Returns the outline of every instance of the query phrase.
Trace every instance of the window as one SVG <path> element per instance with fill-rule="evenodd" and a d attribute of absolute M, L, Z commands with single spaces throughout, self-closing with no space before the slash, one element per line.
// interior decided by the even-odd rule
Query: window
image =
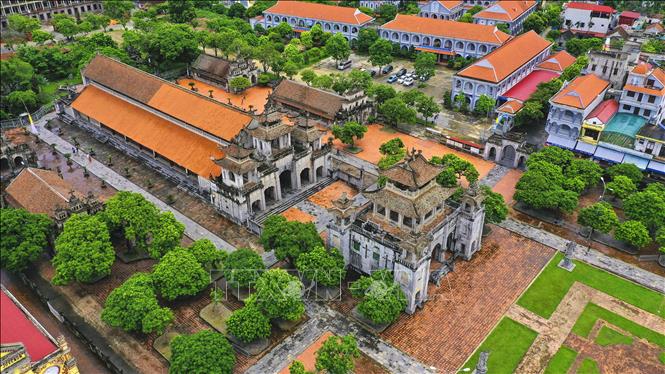
<path fill-rule="evenodd" d="M 235 177 L 234 173 L 230 172 L 227 174 L 229 175 L 229 179 L 231 182 L 235 182 Z"/>
<path fill-rule="evenodd" d="M 403 219 L 403 223 L 404 225 L 409 227 L 413 227 L 413 222 L 411 217 L 408 217 L 404 216 Z"/>
<path fill-rule="evenodd" d="M 624 104 L 623 106 L 623 110 L 629 111 L 631 108 L 631 106 L 629 105 Z"/>
<path fill-rule="evenodd" d="M 646 83 L 646 86 L 653 86 L 655 82 L 653 79 L 648 79 Z"/>
<path fill-rule="evenodd" d="M 385 215 L 385 207 L 381 205 L 377 204 L 376 206 L 376 210 L 377 214 L 384 215 Z"/>
<path fill-rule="evenodd" d="M 607 70 L 607 66 L 604 66 L 603 69 L 602 74 L 606 74 Z"/>
<path fill-rule="evenodd" d="M 592 71 L 595 71 L 597 66 L 598 65 L 593 64 L 595 65 L 592 65 Z"/>
<path fill-rule="evenodd" d="M 380 254 L 379 252 L 375 250 L 373 253 L 373 260 L 377 262 L 377 264 L 380 259 Z"/>
<path fill-rule="evenodd" d="M 354 251 L 359 252 L 360 250 L 360 242 L 354 239 L 352 243 L 352 247 Z"/>
<path fill-rule="evenodd" d="M 644 116 L 649 117 L 651 114 L 651 110 L 645 109 L 643 113 Z"/>
<path fill-rule="evenodd" d="M 647 102 L 648 101 L 650 103 L 654 103 L 655 101 L 656 96 L 650 95 L 649 94 Z"/>
<path fill-rule="evenodd" d="M 399 214 L 396 212 L 392 210 L 390 210 L 390 219 L 395 222 L 398 223 L 399 223 Z"/>
<path fill-rule="evenodd" d="M 613 75 L 617 75 L 618 73 L 618 68 L 614 68 L 613 73 Z"/>
<path fill-rule="evenodd" d="M 627 91 L 627 96 L 629 97 L 633 97 L 635 96 L 635 92 L 629 91 Z"/>
<path fill-rule="evenodd" d="M 642 99 L 644 95 L 641 93 L 639 93 L 637 100 L 638 101 L 642 101 Z"/>

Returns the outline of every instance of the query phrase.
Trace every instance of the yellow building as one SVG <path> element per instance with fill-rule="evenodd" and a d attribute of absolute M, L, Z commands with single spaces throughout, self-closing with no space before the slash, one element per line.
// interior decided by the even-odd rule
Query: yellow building
<path fill-rule="evenodd" d="M 0 373 L 7 374 L 80 374 L 75 359 L 71 356 L 69 348 L 63 336 L 54 339 L 44 328 L 16 299 L 3 285 L 0 295 Z"/>

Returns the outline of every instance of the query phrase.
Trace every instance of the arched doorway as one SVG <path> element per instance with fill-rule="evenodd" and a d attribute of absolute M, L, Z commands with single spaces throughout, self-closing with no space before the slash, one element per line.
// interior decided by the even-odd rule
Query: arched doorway
<path fill-rule="evenodd" d="M 0 172 L 6 172 L 10 170 L 9 160 L 6 158 L 1 158 L 0 161 Z"/>
<path fill-rule="evenodd" d="M 316 170 L 316 175 L 317 179 L 322 178 L 323 176 L 323 166 L 319 166 Z"/>
<path fill-rule="evenodd" d="M 24 161 L 23 157 L 19 156 L 17 156 L 14 160 L 14 165 L 15 167 L 19 167 L 24 165 Z"/>
<path fill-rule="evenodd" d="M 452 252 L 454 249 L 455 242 L 454 237 L 454 232 L 451 232 L 448 236 L 446 242 L 446 248 L 447 250 Z"/>
<path fill-rule="evenodd" d="M 300 173 L 300 180 L 301 186 L 304 186 L 310 183 L 311 182 L 310 177 L 310 169 L 308 168 L 304 168 Z"/>
<path fill-rule="evenodd" d="M 267 206 L 275 202 L 275 190 L 274 186 L 273 186 L 266 188 L 264 191 L 264 199 L 265 203 Z"/>
<path fill-rule="evenodd" d="M 261 211 L 261 201 L 259 200 L 255 200 L 251 205 L 251 209 L 252 213 L 256 213 L 260 211 Z"/>
<path fill-rule="evenodd" d="M 491 160 L 496 160 L 496 148 L 494 147 L 490 147 L 489 154 L 488 153 L 488 158 Z"/>
<path fill-rule="evenodd" d="M 432 252 L 432 260 L 435 260 L 440 262 L 442 257 L 442 247 L 440 243 L 437 243 Z"/>
<path fill-rule="evenodd" d="M 283 194 L 292 190 L 291 172 L 290 170 L 286 170 L 281 173 L 279 177 L 281 190 Z"/>
<path fill-rule="evenodd" d="M 511 145 L 507 145 L 503 150 L 502 152 L 502 156 L 500 162 L 503 166 L 513 167 L 515 159 L 516 153 L 516 152 L 515 148 Z"/>
<path fill-rule="evenodd" d="M 525 156 L 520 156 L 518 160 L 518 164 L 517 167 L 523 169 L 525 168 L 525 160 L 526 160 Z"/>

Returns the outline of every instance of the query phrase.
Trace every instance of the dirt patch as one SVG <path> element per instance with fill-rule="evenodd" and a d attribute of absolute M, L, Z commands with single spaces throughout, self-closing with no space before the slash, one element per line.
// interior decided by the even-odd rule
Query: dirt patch
<path fill-rule="evenodd" d="M 335 181 L 335 182 L 316 193 L 308 198 L 309 201 L 324 208 L 330 208 L 333 206 L 332 201 L 336 200 L 346 193 L 347 197 L 351 198 L 359 192 L 357 190 L 348 184 L 343 181 Z"/>
<path fill-rule="evenodd" d="M 303 211 L 296 207 L 291 207 L 285 211 L 280 214 L 284 217 L 289 221 L 296 221 L 304 223 L 315 222 L 315 217 Z"/>

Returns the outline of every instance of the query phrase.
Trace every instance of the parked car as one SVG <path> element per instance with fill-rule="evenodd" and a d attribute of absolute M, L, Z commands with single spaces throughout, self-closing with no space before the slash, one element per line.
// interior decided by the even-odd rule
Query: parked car
<path fill-rule="evenodd" d="M 430 77 L 426 75 L 421 75 L 419 78 L 420 81 L 424 82 L 430 79 Z"/>
<path fill-rule="evenodd" d="M 402 84 L 404 83 L 404 79 L 403 77 L 399 77 L 397 81 L 398 84 Z"/>
<path fill-rule="evenodd" d="M 381 72 L 382 74 L 386 74 L 392 71 L 395 68 L 391 65 L 386 65 L 386 66 L 382 68 Z"/>
<path fill-rule="evenodd" d="M 408 78 L 404 79 L 403 85 L 406 86 L 412 86 L 414 82 L 414 79 L 412 78 Z"/>
<path fill-rule="evenodd" d="M 398 71 L 397 71 L 396 75 L 401 77 L 402 76 L 405 74 L 406 74 L 407 70 L 404 68 L 403 68 Z"/>
<path fill-rule="evenodd" d="M 388 78 L 387 83 L 393 83 L 398 80 L 397 76 L 396 75 L 392 75 Z"/>
<path fill-rule="evenodd" d="M 371 70 L 370 73 L 371 77 L 373 77 L 377 74 L 377 70 Z"/>
<path fill-rule="evenodd" d="M 352 61 L 350 60 L 345 60 L 347 61 L 342 61 L 338 63 L 337 68 L 339 70 L 344 70 L 350 67 L 352 63 Z"/>

